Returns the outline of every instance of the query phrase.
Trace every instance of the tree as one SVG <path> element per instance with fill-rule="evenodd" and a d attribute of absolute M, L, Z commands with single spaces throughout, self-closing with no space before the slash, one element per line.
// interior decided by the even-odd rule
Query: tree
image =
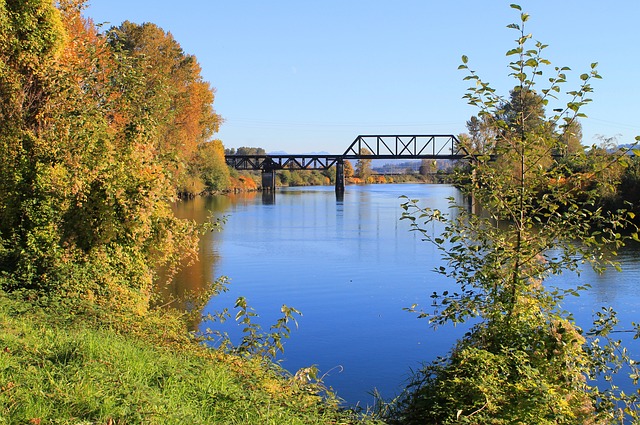
<path fill-rule="evenodd" d="M 116 53 L 92 24 L 81 16 L 82 0 L 64 0 L 56 10 L 49 1 L 12 2 L 6 5 L 8 14 L 0 13 L 0 40 L 12 40 L 8 43 L 0 42 L 3 71 L 0 75 L 2 135 L 0 139 L 0 152 L 2 156 L 0 192 L 2 219 L 0 225 L 0 269 L 3 290 L 28 289 L 37 294 L 62 293 L 64 299 L 88 298 L 115 308 L 144 312 L 148 306 L 156 270 L 162 266 L 172 267 L 196 252 L 197 233 L 191 223 L 175 219 L 168 204 L 174 197 L 175 189 L 171 184 L 171 171 L 157 155 L 158 120 L 148 112 L 153 105 L 146 102 L 146 81 L 129 57 Z"/>
<path fill-rule="evenodd" d="M 354 170 L 353 166 L 349 160 L 345 160 L 344 163 L 344 175 L 345 179 L 348 178 L 350 178 L 354 176 Z"/>
<path fill-rule="evenodd" d="M 335 183 L 336 177 L 336 167 L 334 166 L 322 171 L 322 175 L 326 177 L 328 180 L 329 184 L 331 184 Z"/>
<path fill-rule="evenodd" d="M 48 68 L 53 67 L 65 48 L 67 35 L 62 20 L 62 15 L 48 0 L 33 0 L 21 2 L 0 2 L 0 127 L 2 131 L 0 135 L 0 203 L 0 270 L 22 270 L 26 278 L 39 274 L 38 269 L 44 264 L 55 260 L 55 254 L 50 248 L 56 244 L 55 225 L 45 218 L 55 206 L 46 195 L 47 188 L 40 184 L 39 168 L 45 168 L 52 151 L 42 136 L 40 117 L 46 109 L 48 99 L 53 91 L 54 82 L 46 72 Z M 51 254 L 38 258 L 41 263 L 35 262 L 37 255 L 35 251 Z"/>
<path fill-rule="evenodd" d="M 530 91 L 528 87 L 515 87 L 510 93 L 509 100 L 500 102 L 491 116 L 484 113 L 471 117 L 467 124 L 469 135 L 461 135 L 461 141 L 469 152 L 487 154 L 497 154 L 500 158 L 496 163 L 496 167 L 513 169 L 517 175 L 519 165 L 516 160 L 510 159 L 509 153 L 517 151 L 514 146 L 509 144 L 510 137 L 505 137 L 505 132 L 515 132 L 546 140 L 554 137 L 559 138 L 561 143 L 551 151 L 540 142 L 541 152 L 536 156 L 541 165 L 547 167 L 551 164 L 551 155 L 574 155 L 583 152 L 581 125 L 576 116 L 565 124 L 565 128 L 555 134 L 557 123 L 545 120 L 545 106 L 548 100 L 540 94 L 534 91 Z"/>
<path fill-rule="evenodd" d="M 258 147 L 244 147 L 244 146 L 238 148 L 235 154 L 238 155 L 266 155 L 266 151 L 262 148 Z"/>
<path fill-rule="evenodd" d="M 540 108 L 561 90 L 568 68 L 556 68 L 548 87 L 538 91 L 535 82 L 550 63 L 541 54 L 547 46 L 537 41 L 530 49 L 531 37 L 524 32 L 529 16 L 521 12 L 520 23 L 508 25 L 518 32 L 517 46 L 506 54 L 514 59 L 509 65 L 516 83 L 508 104 L 467 65 L 468 59 L 463 55 L 461 69 L 470 72 L 466 79 L 475 82 L 465 96 L 496 133 L 496 154 L 508 159 L 513 168 L 497 167 L 490 157 L 481 157 L 473 164 L 474 178 L 460 183 L 486 213 L 481 216 L 471 214 L 466 208 L 452 204 L 452 214 L 417 206 L 417 201 L 406 200 L 403 218 L 411 221 L 414 230 L 420 232 L 440 250 L 447 265 L 436 271 L 457 282 L 458 290 L 433 293 L 434 311 L 417 311 L 433 326 L 474 320 L 475 324 L 446 357 L 435 361 L 417 373 L 407 391 L 395 406 L 391 423 L 473 423 L 492 424 L 515 423 L 560 424 L 621 422 L 615 402 L 626 401 L 626 413 L 634 417 L 637 399 L 612 390 L 600 390 L 586 379 L 611 370 L 606 365 L 613 360 L 616 343 L 600 345 L 598 339 L 587 339 L 560 305 L 564 296 L 577 294 L 580 288 L 564 291 L 544 286 L 545 279 L 551 275 L 577 270 L 582 261 L 599 270 L 609 262 L 604 253 L 606 248 L 614 250 L 625 241 L 620 230 L 629 224 L 630 215 L 623 211 L 609 213 L 593 206 L 598 196 L 597 191 L 583 188 L 579 181 L 569 183 L 561 179 L 567 174 L 562 164 L 548 162 L 548 152 L 561 148 L 575 120 L 583 115 L 579 109 L 589 102 L 590 80 L 599 77 L 594 63 L 589 72 L 581 75 L 579 88 L 568 92 L 568 100 L 557 114 L 546 117 Z M 602 314 L 593 332 L 600 338 L 607 338 L 612 315 Z M 428 229 L 435 223 L 442 223 L 442 234 L 433 235 Z M 597 174 L 606 169 L 607 163 L 593 164 L 591 172 Z M 633 374 L 638 372 L 631 362 Z"/>
<path fill-rule="evenodd" d="M 473 115 L 466 124 L 469 134 L 470 135 L 464 135 L 463 138 L 468 137 L 468 141 L 465 143 L 465 147 L 469 153 L 487 154 L 492 152 L 496 139 L 495 128 L 490 125 L 490 119 L 485 116 L 478 117 Z"/>
<path fill-rule="evenodd" d="M 565 153 L 569 155 L 574 155 L 584 153 L 584 148 L 582 144 L 582 127 L 579 121 L 575 120 L 568 124 L 566 131 L 562 135 L 562 142 L 561 146 L 565 150 L 561 153 Z"/>
<path fill-rule="evenodd" d="M 555 144 L 554 131 L 556 123 L 545 119 L 545 99 L 527 85 L 521 85 L 514 88 L 510 93 L 509 101 L 498 104 L 497 109 L 490 120 L 495 130 L 495 142 L 492 153 L 498 157 L 495 163 L 495 167 L 502 170 L 512 170 L 513 174 L 516 179 L 523 173 L 523 168 L 534 166 L 534 161 L 539 167 L 548 168 L 552 162 L 552 155 L 557 148 L 552 149 L 550 145 Z M 521 155 L 524 148 L 522 139 L 529 140 L 525 149 L 538 150 L 527 157 Z M 526 163 L 529 157 L 533 162 Z M 525 164 L 520 160 L 525 159 Z"/>
<path fill-rule="evenodd" d="M 199 178 L 197 168 L 193 168 L 200 146 L 204 143 L 209 142 L 213 134 L 218 131 L 222 118 L 213 110 L 214 90 L 202 79 L 200 66 L 194 56 L 186 54 L 171 34 L 151 22 L 140 25 L 125 21 L 119 26 L 110 29 L 106 35 L 113 49 L 124 52 L 133 59 L 132 63 L 144 79 L 145 93 L 144 101 L 149 115 L 155 120 L 155 154 L 163 161 L 166 168 L 171 169 L 172 182 L 176 188 L 188 191 L 187 183 L 190 179 Z M 216 158 L 211 157 L 212 161 L 207 167 L 219 167 L 224 154 L 215 149 Z M 216 173 L 224 173 L 221 169 Z"/>
<path fill-rule="evenodd" d="M 431 160 L 423 159 L 420 164 L 419 171 L 420 175 L 423 176 L 428 176 L 436 172 L 437 170 L 437 164 L 436 160 Z"/>
<path fill-rule="evenodd" d="M 229 169 L 226 165 L 224 157 L 224 147 L 221 141 L 216 139 L 210 142 L 206 142 L 199 145 L 196 160 L 193 169 L 197 169 L 197 172 L 200 178 L 206 185 L 209 190 L 218 191 L 228 188 L 230 175 Z"/>
<path fill-rule="evenodd" d="M 364 182 L 367 182 L 367 180 L 371 174 L 371 158 L 366 157 L 374 154 L 366 148 L 360 148 L 360 155 L 364 157 L 357 160 L 355 168 L 355 176 L 359 178 Z"/>

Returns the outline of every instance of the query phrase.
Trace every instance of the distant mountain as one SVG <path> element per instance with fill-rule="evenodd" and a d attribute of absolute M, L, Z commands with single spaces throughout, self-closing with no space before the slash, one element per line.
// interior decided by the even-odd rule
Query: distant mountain
<path fill-rule="evenodd" d="M 627 144 L 618 145 L 618 148 L 623 149 L 634 149 L 638 147 L 635 144 L 629 143 Z M 632 154 L 632 152 L 629 152 L 629 154 Z"/>
<path fill-rule="evenodd" d="M 637 145 L 630 143 L 626 144 L 621 144 L 614 147 L 610 147 L 606 149 L 608 153 L 614 153 L 619 151 L 620 150 L 629 150 L 625 153 L 630 156 L 631 156 L 635 155 L 633 151 L 630 149 L 637 149 Z"/>

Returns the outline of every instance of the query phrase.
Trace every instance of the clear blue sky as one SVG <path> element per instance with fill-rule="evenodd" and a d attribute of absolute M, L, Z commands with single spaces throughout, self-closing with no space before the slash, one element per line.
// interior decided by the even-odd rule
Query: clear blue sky
<path fill-rule="evenodd" d="M 348 0 L 307 1 L 303 0 L 197 0 L 180 2 L 161 0 L 91 0 L 85 14 L 96 22 L 117 25 L 126 19 L 136 23 L 153 22 L 172 34 L 187 53 L 195 55 L 203 68 L 203 77 L 216 88 L 215 110 L 226 120 L 217 136 L 227 147 L 258 146 L 270 151 L 342 153 L 358 134 L 457 134 L 466 131 L 465 122 L 477 112 L 462 99 L 468 85 L 464 72 L 457 70 L 462 54 L 469 56 L 469 65 L 504 94 L 515 84 L 508 74 L 506 51 L 514 46 L 516 32 L 505 27 L 518 20 L 517 12 L 508 6 L 514 1 Z M 588 72 L 590 63 L 596 62 L 603 79 L 594 82 L 593 102 L 583 110 L 590 117 L 583 121 L 583 144 L 597 143 L 597 135 L 617 137 L 619 143 L 630 143 L 640 132 L 640 32 L 638 28 L 640 1 L 530 0 L 519 3 L 531 17 L 527 29 L 535 39 L 549 45 L 545 53 L 554 66 L 571 66 L 566 90 L 577 89 L 579 73 Z"/>

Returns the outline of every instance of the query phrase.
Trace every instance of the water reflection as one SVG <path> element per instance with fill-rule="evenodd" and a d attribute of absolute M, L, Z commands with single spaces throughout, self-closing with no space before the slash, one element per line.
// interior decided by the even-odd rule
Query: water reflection
<path fill-rule="evenodd" d="M 419 233 L 409 231 L 409 222 L 401 221 L 400 194 L 422 200 L 422 205 L 447 209 L 447 196 L 456 196 L 454 187 L 433 185 L 382 185 L 378 186 L 349 186 L 341 202 L 337 202 L 334 187 L 284 188 L 277 192 L 277 206 L 262 204 L 261 198 L 235 201 L 222 213 L 230 217 L 224 230 L 214 241 L 222 255 L 216 263 L 214 273 L 231 277 L 230 291 L 210 301 L 206 311 L 211 312 L 231 307 L 236 297 L 242 295 L 259 314 L 259 322 L 265 330 L 278 319 L 281 304 L 286 304 L 301 310 L 304 316 L 299 319 L 300 326 L 285 343 L 284 366 L 292 371 L 315 363 L 324 372 L 332 371 L 325 380 L 350 404 L 373 401 L 368 394 L 375 386 L 387 397 L 399 391 L 410 368 L 435 355 L 444 355 L 464 329 L 447 329 L 442 333 L 429 332 L 426 324 L 402 309 L 418 302 L 429 303 L 428 295 L 440 279 L 432 270 L 438 257 L 432 245 L 422 243 Z M 240 330 L 230 321 L 221 328 L 237 341 L 241 337 Z"/>
<path fill-rule="evenodd" d="M 432 271 L 440 265 L 440 253 L 430 244 L 423 242 L 420 233 L 410 231 L 409 222 L 399 220 L 402 214 L 400 194 L 419 200 L 420 206 L 445 210 L 449 207 L 447 198 L 452 197 L 461 205 L 469 205 L 458 190 L 448 185 L 407 185 L 349 186 L 339 201 L 333 187 L 285 188 L 277 192 L 277 205 L 258 194 L 237 194 L 187 201 L 176 206 L 176 214 L 202 222 L 213 212 L 217 216 L 228 215 L 229 219 L 222 233 L 207 234 L 201 240 L 201 260 L 183 272 L 172 287 L 173 293 L 180 294 L 187 290 L 200 290 L 221 274 L 231 278 L 230 291 L 210 301 L 206 312 L 231 308 L 236 297 L 242 295 L 259 314 L 259 320 L 265 331 L 279 316 L 283 303 L 301 310 L 300 326 L 285 343 L 283 366 L 292 371 L 315 363 L 323 373 L 331 371 L 324 381 L 350 404 L 371 403 L 370 391 L 377 387 L 385 397 L 391 397 L 401 390 L 410 369 L 447 352 L 465 331 L 464 327 L 444 327 L 432 332 L 425 323 L 402 309 L 416 303 L 429 310 L 431 292 L 455 289 L 450 281 Z M 619 251 L 624 274 L 610 273 L 600 276 L 586 269 L 580 277 L 569 274 L 554 278 L 551 283 L 561 286 L 574 286 L 580 283 L 590 283 L 593 287 L 579 298 L 567 299 L 565 307 L 575 313 L 582 326 L 601 305 L 614 305 L 622 322 L 637 321 L 640 305 L 640 268 L 637 247 Z M 240 329 L 231 321 L 222 329 L 237 339 L 241 337 Z M 441 231 L 440 224 L 433 222 L 427 229 L 435 234 Z"/>
<path fill-rule="evenodd" d="M 266 191 L 262 191 L 262 204 L 265 205 L 274 205 L 276 202 L 276 191 L 274 190 L 270 190 Z"/>
<path fill-rule="evenodd" d="M 180 309 L 190 309 L 190 305 L 188 299 L 201 294 L 210 287 L 216 276 L 216 265 L 220 258 L 218 248 L 215 242 L 216 233 L 207 232 L 200 238 L 198 259 L 191 264 L 184 266 L 172 279 L 161 270 L 156 291 L 159 297 L 158 304 L 163 305 L 169 304 Z M 245 197 L 232 195 L 227 197 L 218 196 L 208 197 L 199 197 L 192 199 L 181 200 L 172 206 L 173 210 L 177 217 L 194 221 L 199 224 L 216 217 L 220 217 L 233 204 L 242 202 Z"/>

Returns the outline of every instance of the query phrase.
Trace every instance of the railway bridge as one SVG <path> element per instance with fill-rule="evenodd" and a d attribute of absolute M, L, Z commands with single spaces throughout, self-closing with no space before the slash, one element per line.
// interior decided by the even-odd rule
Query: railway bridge
<path fill-rule="evenodd" d="M 343 193 L 345 189 L 344 168 L 344 160 L 372 159 L 445 159 L 456 160 L 468 158 L 469 154 L 454 135 L 359 135 L 343 153 L 334 155 L 329 154 L 325 155 L 308 154 L 294 155 L 287 154 L 279 155 L 225 155 L 226 164 L 238 170 L 260 170 L 262 174 L 262 185 L 264 190 L 275 190 L 276 172 L 280 170 L 327 170 L 332 167 L 336 166 L 336 178 L 335 187 L 336 193 Z"/>

